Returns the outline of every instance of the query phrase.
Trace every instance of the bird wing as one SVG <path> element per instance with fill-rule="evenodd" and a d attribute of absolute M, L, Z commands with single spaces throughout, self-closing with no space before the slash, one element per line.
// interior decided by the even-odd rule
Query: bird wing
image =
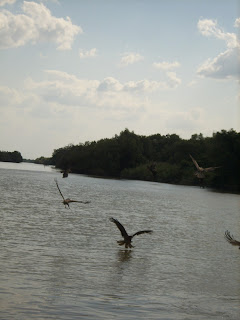
<path fill-rule="evenodd" d="M 139 231 L 133 234 L 132 237 L 137 236 L 135 235 L 139 235 L 145 233 L 151 233 L 154 231 L 150 230 L 142 230 L 144 231 Z"/>
<path fill-rule="evenodd" d="M 65 200 L 65 199 L 58 185 L 57 180 L 55 180 L 57 187 L 61 196 L 62 196 L 63 200 Z"/>
<path fill-rule="evenodd" d="M 121 234 L 124 238 L 127 237 L 128 237 L 128 235 L 125 229 L 122 225 L 117 219 L 111 218 L 110 217 L 110 221 L 115 223 L 119 230 L 120 230 Z"/>
<path fill-rule="evenodd" d="M 225 233 L 225 237 L 226 239 L 230 244 L 240 246 L 240 241 L 235 240 L 233 236 L 231 236 L 229 231 L 227 230 Z"/>
<path fill-rule="evenodd" d="M 216 169 L 222 167 L 220 166 L 216 167 L 203 168 L 205 169 L 203 170 L 207 172 L 214 171 Z"/>
<path fill-rule="evenodd" d="M 200 168 L 196 160 L 189 154 L 189 155 L 191 158 L 193 162 L 197 169 L 198 170 L 200 170 Z"/>

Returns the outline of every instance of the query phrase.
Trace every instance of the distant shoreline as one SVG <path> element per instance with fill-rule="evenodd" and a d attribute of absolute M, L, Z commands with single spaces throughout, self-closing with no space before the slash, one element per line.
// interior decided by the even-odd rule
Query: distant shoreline
<path fill-rule="evenodd" d="M 7 161 L 0 161 L 0 169 L 27 170 L 31 171 L 50 172 L 56 172 L 60 174 L 61 177 L 60 169 L 62 168 L 57 168 L 53 165 L 47 165 L 36 163 L 33 162 L 35 161 L 23 161 L 20 163 L 13 162 Z M 85 176 L 91 178 L 103 179 L 116 180 L 121 180 L 149 182 L 160 184 L 167 184 L 172 185 L 179 186 L 194 187 L 199 188 L 201 187 L 195 184 L 182 184 L 167 182 L 163 182 L 148 180 L 135 179 L 131 179 L 119 177 L 108 176 L 89 174 L 82 173 L 76 172 L 72 172 L 73 174 Z M 225 193 L 229 194 L 240 195 L 240 192 L 239 192 L 232 190 L 214 188 L 206 186 L 207 187 L 203 188 L 211 192 Z M 31 167 L 26 166 L 29 164 Z M 22 169 L 21 167 L 22 164 Z"/>

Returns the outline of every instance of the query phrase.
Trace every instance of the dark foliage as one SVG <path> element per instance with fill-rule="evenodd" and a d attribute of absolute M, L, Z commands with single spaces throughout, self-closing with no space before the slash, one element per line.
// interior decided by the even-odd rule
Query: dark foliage
<path fill-rule="evenodd" d="M 5 162 L 12 162 L 19 163 L 23 161 L 23 159 L 21 153 L 17 151 L 12 152 L 4 151 L 0 151 L 0 161 Z"/>
<path fill-rule="evenodd" d="M 110 139 L 104 139 L 77 145 L 69 145 L 63 148 L 54 150 L 50 163 L 61 169 L 70 168 L 72 172 L 91 175 L 144 180 L 177 184 L 198 185 L 199 181 L 194 174 L 196 168 L 188 154 L 192 154 L 200 166 L 204 167 L 217 166 L 222 167 L 206 174 L 204 181 L 204 185 L 210 187 L 232 192 L 240 192 L 240 134 L 233 130 L 214 133 L 212 137 L 208 137 L 204 138 L 202 134 L 195 134 L 188 140 L 181 139 L 178 135 L 174 134 L 165 136 L 158 134 L 147 136 L 137 135 L 126 128 L 124 131 Z"/>
<path fill-rule="evenodd" d="M 40 157 L 34 160 L 28 161 L 29 162 L 33 162 L 37 164 L 50 165 L 52 162 L 52 158 L 48 158 L 41 156 L 43 157 Z"/>

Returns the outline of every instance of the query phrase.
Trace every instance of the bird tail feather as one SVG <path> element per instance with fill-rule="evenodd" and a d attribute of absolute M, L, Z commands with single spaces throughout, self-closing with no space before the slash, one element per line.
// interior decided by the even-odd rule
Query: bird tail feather
<path fill-rule="evenodd" d="M 116 242 L 120 245 L 124 245 L 125 243 L 125 241 L 123 240 L 121 240 Z"/>

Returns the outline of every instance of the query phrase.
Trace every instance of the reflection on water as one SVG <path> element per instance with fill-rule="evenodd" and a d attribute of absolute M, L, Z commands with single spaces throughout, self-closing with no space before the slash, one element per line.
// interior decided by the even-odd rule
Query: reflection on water
<path fill-rule="evenodd" d="M 239 211 L 240 195 L 214 193 L 204 189 L 145 182 L 98 179 L 72 174 L 66 179 L 61 180 L 61 189 L 64 194 L 82 200 L 88 199 L 92 202 L 86 205 L 77 203 L 68 211 L 62 205 L 54 179 L 61 178 L 62 174 L 54 170 L 45 170 L 43 166 L 28 164 L 7 165 L 0 163 L 0 186 L 1 198 L 0 215 L 1 219 L 0 230 L 1 247 L 0 252 L 0 319 L 8 320 L 19 319 L 94 319 L 98 320 L 119 319 L 127 320 L 132 319 L 217 320 L 222 319 L 239 320 L 240 276 L 239 270 L 240 258 L 239 249 L 228 244 L 224 238 L 224 233 L 228 228 L 237 238 L 240 228 Z M 145 228 L 154 230 L 151 236 L 144 234 L 134 239 L 134 248 L 130 250 L 120 247 L 115 240 L 120 240 L 119 233 L 109 220 L 110 217 L 115 217 L 133 231 Z"/>
<path fill-rule="evenodd" d="M 127 261 L 132 257 L 132 253 L 131 248 L 129 251 L 128 249 L 124 250 L 119 249 L 118 254 L 118 261 L 122 262 L 126 262 Z"/>

